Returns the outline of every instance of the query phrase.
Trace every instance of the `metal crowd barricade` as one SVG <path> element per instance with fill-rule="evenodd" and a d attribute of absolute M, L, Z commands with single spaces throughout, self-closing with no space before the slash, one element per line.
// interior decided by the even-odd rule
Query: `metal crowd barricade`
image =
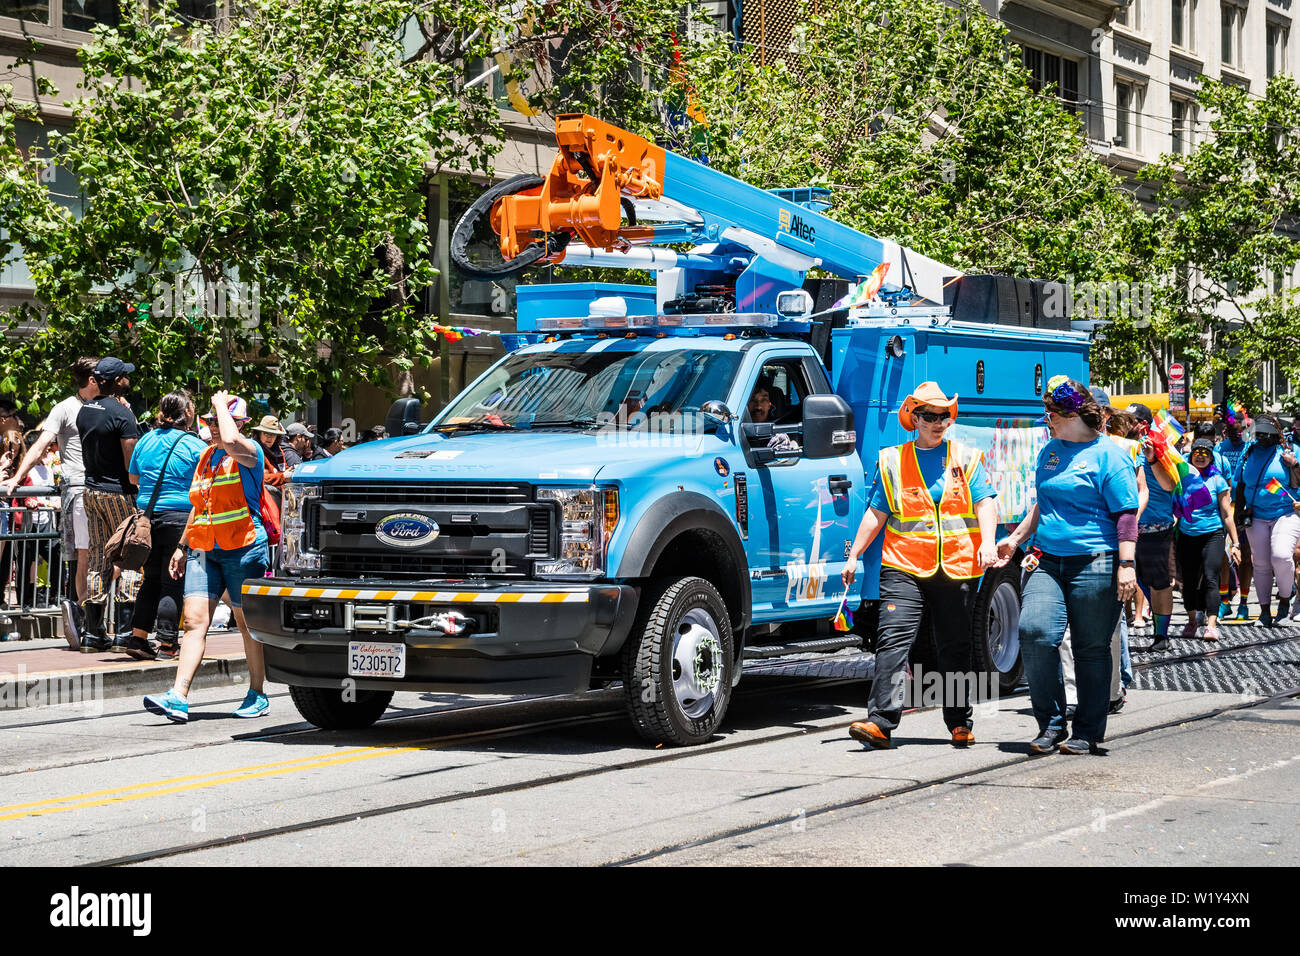
<path fill-rule="evenodd" d="M 14 497 L 0 501 L 0 639 L 55 637 L 62 635 L 61 603 L 64 593 L 64 564 L 62 559 L 60 491 L 56 488 L 45 486 L 25 486 L 16 489 Z"/>

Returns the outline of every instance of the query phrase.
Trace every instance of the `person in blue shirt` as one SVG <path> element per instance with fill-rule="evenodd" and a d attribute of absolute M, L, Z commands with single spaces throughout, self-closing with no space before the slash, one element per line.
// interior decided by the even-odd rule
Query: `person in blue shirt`
<path fill-rule="evenodd" d="M 1296 566 L 1294 552 L 1300 536 L 1300 503 L 1296 499 L 1296 489 L 1300 487 L 1300 464 L 1291 446 L 1282 441 L 1283 429 L 1275 415 L 1262 415 L 1255 422 L 1255 441 L 1243 456 L 1234 480 L 1234 501 L 1239 523 L 1244 526 L 1254 557 L 1254 586 L 1262 610 L 1256 624 L 1267 627 L 1288 617 L 1293 592 Z M 1278 610 L 1275 616 L 1270 612 L 1274 577 L 1277 583 Z"/>
<path fill-rule="evenodd" d="M 184 578 L 174 579 L 168 572 L 168 562 L 182 535 L 190 512 L 189 488 L 198 462 L 206 447 L 205 443 L 191 432 L 195 411 L 191 396 L 186 391 L 175 391 L 164 396 L 159 405 L 158 426 L 135 444 L 128 468 L 131 478 L 139 487 L 135 505 L 142 511 L 148 510 L 157 493 L 150 519 L 151 549 L 142 571 L 143 579 L 134 612 L 132 644 L 144 657 L 170 661 L 178 657 L 178 626 L 184 590 Z M 148 635 L 153 629 L 159 642 L 156 651 L 148 644 Z"/>
<path fill-rule="evenodd" d="M 1137 577 L 1147 595 L 1150 606 L 1154 639 L 1149 651 L 1162 651 L 1168 647 L 1168 630 L 1173 609 L 1173 581 L 1170 568 L 1176 521 L 1173 495 L 1159 477 L 1163 470 L 1154 467 L 1155 460 L 1154 449 L 1149 441 L 1143 440 L 1143 449 L 1146 454 L 1144 469 L 1148 494 L 1147 504 L 1140 517 L 1136 554 Z M 1139 403 L 1128 405 L 1128 411 L 1136 417 L 1144 434 L 1152 429 L 1153 415 L 1149 407 Z"/>
<path fill-rule="evenodd" d="M 1234 511 L 1232 520 L 1241 550 L 1240 560 L 1225 563 L 1220 582 L 1221 602 L 1220 617 L 1225 620 L 1230 612 L 1233 590 L 1239 590 L 1239 603 L 1236 615 L 1237 620 L 1249 620 L 1248 599 L 1253 573 L 1252 552 L 1249 539 L 1245 534 L 1245 530 Z M 1231 490 L 1241 461 L 1251 444 L 1244 435 L 1250 421 L 1239 418 L 1232 411 L 1225 411 L 1222 439 L 1216 447 L 1216 453 L 1222 460 L 1224 464 L 1220 466 Z"/>
<path fill-rule="evenodd" d="M 908 657 L 928 606 L 945 690 L 943 713 L 954 746 L 966 747 L 974 742 L 968 681 L 972 663 L 971 611 L 983 570 L 995 563 L 996 506 L 981 452 L 943 437 L 958 413 L 957 395 L 949 399 L 935 382 L 924 382 L 904 401 L 897 414 L 904 430 L 917 432 L 916 440 L 881 450 L 876 478 L 865 514 L 848 553 L 842 577 L 846 589 L 853 583 L 859 559 L 883 527 L 878 640 L 867 718 L 850 725 L 850 735 L 872 749 L 888 749 L 905 707 Z"/>
<path fill-rule="evenodd" d="M 1225 555 L 1225 528 L 1232 545 L 1228 552 L 1234 562 L 1240 561 L 1240 550 L 1235 527 L 1231 521 L 1229 485 L 1216 464 L 1214 442 L 1207 438 L 1198 438 L 1192 445 L 1190 463 L 1198 469 L 1211 495 L 1211 501 L 1184 515 L 1177 532 L 1176 553 L 1188 621 L 1182 632 L 1183 639 L 1196 637 L 1198 612 L 1203 612 L 1206 620 L 1204 639 L 1211 642 L 1219 639 L 1218 621 L 1220 606 L 1218 593 L 1221 570 Z"/>
<path fill-rule="evenodd" d="M 1063 754 L 1094 754 L 1105 737 L 1112 674 L 1111 641 L 1122 605 L 1136 591 L 1135 550 L 1138 500 L 1136 472 L 1132 458 L 1101 432 L 1103 411 L 1084 385 L 1060 375 L 1050 379 L 1044 401 L 1053 438 L 1039 454 L 1036 470 L 1037 503 L 1009 536 L 998 543 L 999 564 L 1006 564 L 1031 536 L 1040 554 L 1037 570 L 1031 569 L 1023 589 L 1020 625 L 1021 648 L 1039 735 L 1029 745 L 1030 754 L 1049 754 L 1059 746 Z M 1072 730 L 1066 729 L 1066 698 L 1058 651 L 1068 625 L 1072 638 L 1078 697 Z"/>

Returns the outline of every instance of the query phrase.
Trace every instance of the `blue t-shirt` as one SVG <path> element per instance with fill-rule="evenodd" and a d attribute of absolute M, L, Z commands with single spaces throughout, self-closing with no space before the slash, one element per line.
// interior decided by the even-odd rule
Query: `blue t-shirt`
<path fill-rule="evenodd" d="M 1198 536 L 1224 530 L 1219 508 L 1219 495 L 1229 489 L 1228 483 L 1221 474 L 1215 474 L 1203 480 L 1212 497 L 1211 502 L 1196 509 L 1190 514 L 1183 517 L 1179 525 L 1180 532 L 1185 535 Z"/>
<path fill-rule="evenodd" d="M 948 451 L 948 442 L 944 441 L 930 449 L 916 448 L 917 459 L 923 479 L 927 484 L 932 499 L 937 506 L 942 497 L 944 481 L 944 472 Z M 997 495 L 988 480 L 982 457 L 972 472 L 969 483 L 972 504 Z M 880 480 L 878 464 L 869 499 L 869 506 L 887 514 L 891 511 L 884 489 L 884 483 Z"/>
<path fill-rule="evenodd" d="M 1036 465 L 1036 481 L 1039 515 L 1034 541 L 1044 552 L 1059 556 L 1074 556 L 1118 549 L 1115 513 L 1136 509 L 1138 504 L 1136 473 L 1131 457 L 1113 441 L 1100 437 L 1080 444 L 1053 438 L 1041 451 Z"/>
<path fill-rule="evenodd" d="M 1249 454 L 1243 457 L 1236 479 L 1242 484 L 1246 503 L 1252 508 L 1255 518 L 1266 521 L 1275 520 L 1293 512 L 1291 494 L 1269 492 L 1265 487 L 1271 478 L 1276 479 L 1289 491 L 1295 494 L 1290 487 L 1290 472 L 1280 459 L 1286 447 L 1281 445 L 1271 449 L 1257 444 Z"/>
<path fill-rule="evenodd" d="M 261 519 L 260 499 L 264 476 L 265 457 L 260 442 L 253 441 L 257 459 L 256 464 L 252 469 L 237 463 L 244 495 L 256 528 L 256 539 L 248 547 L 252 547 L 268 542 L 268 536 Z M 226 453 L 220 449 L 216 449 L 212 457 L 210 465 L 214 468 L 220 464 Z"/>
<path fill-rule="evenodd" d="M 1230 486 L 1235 483 L 1235 476 L 1244 455 L 1253 442 L 1242 441 L 1240 445 L 1234 445 L 1229 438 L 1223 438 L 1216 447 L 1216 453 L 1227 463 L 1226 468 L 1222 465 L 1219 466 Z"/>
<path fill-rule="evenodd" d="M 1168 525 L 1174 522 L 1173 506 L 1175 497 L 1160 485 L 1152 464 L 1144 458 L 1144 467 L 1148 492 L 1148 502 L 1140 518 L 1141 525 Z"/>
<path fill-rule="evenodd" d="M 206 448 L 206 444 L 194 434 L 167 428 L 148 432 L 135 444 L 128 468 L 129 473 L 139 476 L 139 489 L 136 501 L 137 507 L 143 510 L 147 507 L 161 468 L 166 460 L 166 469 L 155 511 L 189 511 L 191 507 L 188 492 L 199 460 Z M 168 461 L 173 444 L 178 442 L 175 449 Z"/>

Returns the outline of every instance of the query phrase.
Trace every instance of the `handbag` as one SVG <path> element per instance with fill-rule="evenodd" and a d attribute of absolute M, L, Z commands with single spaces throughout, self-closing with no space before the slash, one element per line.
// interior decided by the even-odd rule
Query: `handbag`
<path fill-rule="evenodd" d="M 143 512 L 138 511 L 126 517 L 105 544 L 105 555 L 113 565 L 124 571 L 141 571 L 152 549 L 151 532 L 151 518 L 158 499 L 168 463 L 184 435 L 182 434 L 175 441 L 165 457 L 147 507 Z"/>

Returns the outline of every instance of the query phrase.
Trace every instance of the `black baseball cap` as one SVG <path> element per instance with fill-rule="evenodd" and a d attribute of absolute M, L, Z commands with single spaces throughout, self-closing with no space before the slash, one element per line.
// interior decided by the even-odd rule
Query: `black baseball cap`
<path fill-rule="evenodd" d="M 1261 434 L 1276 435 L 1280 434 L 1278 429 L 1271 420 L 1261 417 L 1255 421 L 1255 433 L 1257 436 Z"/>
<path fill-rule="evenodd" d="M 1138 403 L 1132 403 L 1126 408 L 1127 412 L 1131 414 L 1148 425 L 1152 424 L 1153 420 L 1153 414 L 1149 407 L 1144 404 Z"/>
<path fill-rule="evenodd" d="M 93 371 L 94 377 L 101 380 L 111 380 L 134 372 L 136 368 L 133 364 L 127 363 L 115 357 L 105 357 L 98 362 Z"/>

